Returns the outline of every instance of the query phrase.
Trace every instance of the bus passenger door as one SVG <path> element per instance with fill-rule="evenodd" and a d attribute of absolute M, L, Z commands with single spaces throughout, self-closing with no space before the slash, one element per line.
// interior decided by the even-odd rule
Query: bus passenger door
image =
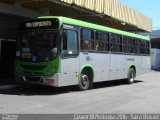
<path fill-rule="evenodd" d="M 60 86 L 74 85 L 78 83 L 79 66 L 79 56 L 78 58 L 79 52 L 79 42 L 78 31 L 76 30 L 68 29 L 64 29 L 63 31 L 62 48 L 62 54 L 61 67 L 60 84 L 59 82 Z"/>

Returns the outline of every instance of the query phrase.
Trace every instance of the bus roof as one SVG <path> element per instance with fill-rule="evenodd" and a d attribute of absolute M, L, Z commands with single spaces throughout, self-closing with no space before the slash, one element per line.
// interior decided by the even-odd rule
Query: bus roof
<path fill-rule="evenodd" d="M 83 27 L 94 29 L 108 32 L 122 35 L 135 38 L 141 39 L 145 40 L 150 41 L 150 40 L 149 36 L 144 36 L 128 32 L 120 30 L 114 29 L 115 28 L 106 27 L 99 25 L 87 22 L 85 22 L 83 21 L 70 18 L 64 17 L 58 16 L 60 17 L 56 16 L 41 16 L 43 17 L 38 17 L 38 19 L 43 19 L 41 18 L 45 19 L 43 18 L 49 19 L 56 18 L 60 20 L 60 23 L 71 24 L 69 25 L 74 25 L 78 26 Z"/>

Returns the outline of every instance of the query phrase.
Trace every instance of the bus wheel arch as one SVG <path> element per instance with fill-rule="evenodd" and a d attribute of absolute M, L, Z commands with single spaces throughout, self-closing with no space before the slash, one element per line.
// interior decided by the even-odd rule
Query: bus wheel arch
<path fill-rule="evenodd" d="M 135 72 L 135 77 L 136 75 L 136 71 L 137 73 L 135 65 L 131 65 L 129 69 L 131 69 L 132 68 Z"/>
<path fill-rule="evenodd" d="M 80 71 L 78 85 L 80 90 L 84 91 L 93 87 L 92 85 L 94 80 L 94 72 L 93 67 L 89 65 L 86 65 L 82 67 Z"/>
<path fill-rule="evenodd" d="M 128 70 L 127 77 L 126 81 L 127 80 L 126 82 L 129 84 L 133 84 L 135 80 L 136 74 L 136 69 L 135 65 L 131 65 Z"/>

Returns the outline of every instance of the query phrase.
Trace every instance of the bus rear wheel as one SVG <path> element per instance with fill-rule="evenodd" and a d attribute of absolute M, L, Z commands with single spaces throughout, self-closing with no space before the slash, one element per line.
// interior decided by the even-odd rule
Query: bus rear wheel
<path fill-rule="evenodd" d="M 128 84 L 133 84 L 134 83 L 136 74 L 134 69 L 132 68 L 130 68 L 128 72 L 128 76 L 127 81 Z"/>

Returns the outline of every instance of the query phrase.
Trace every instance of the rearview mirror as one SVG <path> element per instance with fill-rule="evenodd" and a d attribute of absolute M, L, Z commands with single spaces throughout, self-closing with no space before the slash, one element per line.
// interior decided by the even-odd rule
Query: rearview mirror
<path fill-rule="evenodd" d="M 56 57 L 58 51 L 57 48 L 53 48 L 51 51 L 51 52 L 53 55 L 53 57 Z"/>

